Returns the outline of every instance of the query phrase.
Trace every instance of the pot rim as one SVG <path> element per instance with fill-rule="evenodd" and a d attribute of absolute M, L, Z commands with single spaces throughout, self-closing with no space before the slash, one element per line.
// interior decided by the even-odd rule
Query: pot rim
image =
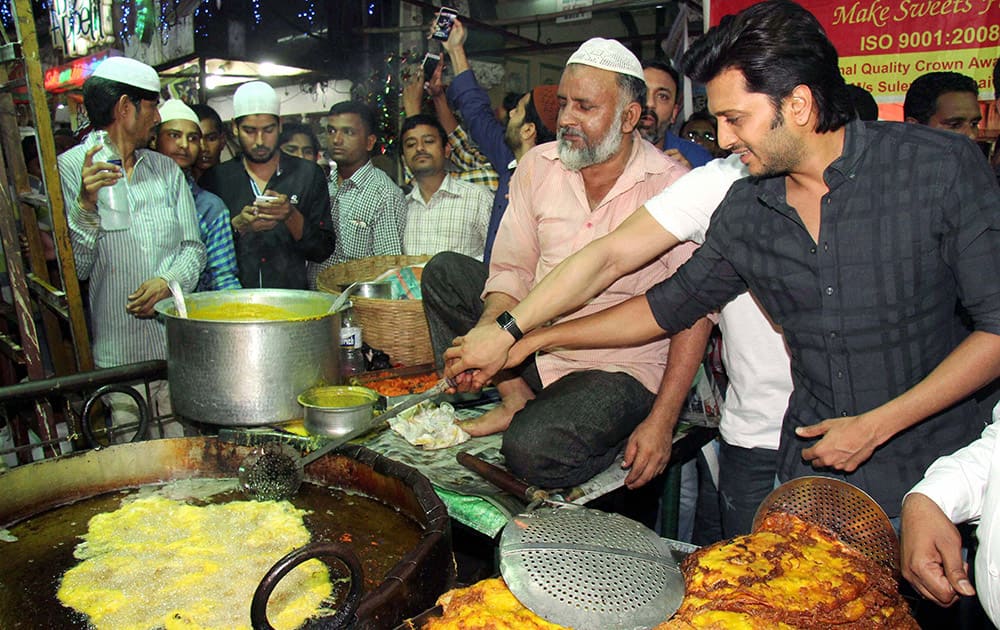
<path fill-rule="evenodd" d="M 364 408 L 373 406 L 379 400 L 379 394 L 375 391 L 367 387 L 351 385 L 321 385 L 310 388 L 298 395 L 297 400 L 302 407 L 318 411 L 335 412 L 344 412 L 360 410 Z M 370 399 L 369 402 L 359 405 L 344 407 L 334 407 L 316 404 L 309 401 L 308 396 L 321 390 L 337 390 L 343 392 L 360 394 Z"/>

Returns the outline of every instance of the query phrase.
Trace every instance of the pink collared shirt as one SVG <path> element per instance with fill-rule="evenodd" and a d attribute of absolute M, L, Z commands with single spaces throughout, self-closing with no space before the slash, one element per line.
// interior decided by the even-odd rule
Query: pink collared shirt
<path fill-rule="evenodd" d="M 624 171 L 607 195 L 594 210 L 590 208 L 581 174 L 564 168 L 559 160 L 556 141 L 533 148 L 521 159 L 511 182 L 508 207 L 501 222 L 491 258 L 490 274 L 483 293 L 501 292 L 520 300 L 547 274 L 565 258 L 612 231 L 639 207 L 685 173 L 687 169 L 635 134 L 632 151 Z M 556 350 L 537 356 L 537 367 L 544 387 L 571 372 L 593 369 L 630 374 L 654 394 L 658 389 L 665 366 L 669 341 L 663 339 L 640 346 L 625 348 L 570 350 Z M 572 319 L 603 310 L 638 295 L 673 273 L 694 252 L 695 244 L 686 243 L 633 273 L 621 278 L 584 306 L 560 319 Z"/>

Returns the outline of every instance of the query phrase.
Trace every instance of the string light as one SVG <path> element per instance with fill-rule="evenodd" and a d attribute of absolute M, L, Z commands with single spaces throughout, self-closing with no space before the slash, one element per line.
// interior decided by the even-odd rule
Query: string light
<path fill-rule="evenodd" d="M 3 28 L 6 29 L 13 27 L 14 23 L 14 17 L 12 12 L 10 3 L 6 1 L 2 1 L 0 4 L 0 23 L 2 23 Z"/>
<path fill-rule="evenodd" d="M 313 26 L 316 15 L 316 8 L 314 0 L 306 0 L 304 9 L 297 14 L 298 17 L 307 21 L 310 26 Z"/>
<path fill-rule="evenodd" d="M 261 23 L 262 19 L 260 0 L 251 0 L 252 10 L 255 24 L 259 25 Z"/>

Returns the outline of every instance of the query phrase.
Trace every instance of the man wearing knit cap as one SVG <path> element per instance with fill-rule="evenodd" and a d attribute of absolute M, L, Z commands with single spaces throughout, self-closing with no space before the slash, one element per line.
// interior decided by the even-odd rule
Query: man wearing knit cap
<path fill-rule="evenodd" d="M 467 34 L 460 20 L 456 18 L 448 40 L 442 45 L 450 57 L 455 77 L 447 90 L 448 98 L 460 112 L 469 134 L 496 170 L 499 184 L 495 193 L 483 258 L 488 264 L 499 225 L 507 207 L 510 182 L 518 160 L 535 146 L 555 139 L 559 104 L 554 85 L 538 86 L 520 97 L 516 107 L 510 111 L 506 125 L 496 119 L 487 93 L 477 82 L 468 62 L 464 49 L 464 44 Z"/>
<path fill-rule="evenodd" d="M 223 199 L 229 210 L 235 241 L 240 284 L 247 287 L 307 289 L 307 261 L 322 262 L 333 252 L 334 234 L 329 222 L 329 203 L 322 169 L 317 164 L 286 155 L 277 147 L 280 128 L 279 98 L 272 87 L 263 82 L 255 81 L 241 85 L 234 94 L 233 103 L 234 115 L 233 130 L 243 154 L 204 173 L 200 184 Z"/>
<path fill-rule="evenodd" d="M 171 159 L 146 148 L 158 121 L 159 79 L 153 67 L 125 57 L 112 57 L 102 62 L 83 86 L 84 104 L 93 128 L 106 131 L 121 158 L 121 166 L 93 159 L 101 147 L 95 145 L 93 133 L 85 142 L 60 154 L 58 164 L 77 273 L 81 279 L 88 279 L 95 365 L 104 368 L 142 361 L 167 359 L 164 324 L 155 319 L 154 303 L 170 295 L 167 282 L 175 279 L 185 291 L 193 291 L 205 262 L 205 249 L 200 239 L 193 198 L 183 174 Z M 127 229 L 107 230 L 98 213 L 98 191 L 123 178 L 128 179 L 129 223 Z M 153 410 L 163 414 L 169 401 L 165 381 L 153 384 Z"/>
<path fill-rule="evenodd" d="M 184 173 L 194 197 L 201 238 L 206 247 L 206 263 L 195 291 L 208 291 L 241 288 L 237 276 L 237 267 L 228 210 L 220 198 L 197 185 L 191 173 L 192 166 L 198 161 L 202 136 L 199 117 L 189 106 L 179 99 L 169 99 L 159 107 L 161 121 L 152 144 L 154 149 L 174 160 Z"/>
<path fill-rule="evenodd" d="M 510 187 L 510 203 L 499 230 L 487 274 L 456 256 L 438 255 L 425 267 L 422 292 L 436 352 L 440 352 L 474 326 L 501 327 L 515 339 L 521 334 L 509 310 L 564 258 L 614 229 L 643 203 L 682 175 L 685 169 L 638 136 L 637 127 L 646 93 L 640 61 L 619 42 L 597 38 L 587 41 L 570 57 L 559 84 L 558 142 L 539 145 L 521 157 Z M 635 347 L 579 351 L 555 350 L 497 375 L 495 382 L 503 400 L 500 406 L 463 427 L 475 436 L 504 430 L 503 451 L 508 466 L 515 474 L 544 487 L 576 486 L 611 465 L 626 447 L 626 463 L 641 471 L 638 486 L 649 481 L 669 454 L 673 428 L 704 351 L 710 325 L 703 321 L 680 334 Z M 641 293 L 668 275 L 689 256 L 694 246 L 686 245 L 626 276 L 566 318 L 574 318 L 604 309 Z M 657 389 L 667 392 L 657 410 L 650 409 Z"/>

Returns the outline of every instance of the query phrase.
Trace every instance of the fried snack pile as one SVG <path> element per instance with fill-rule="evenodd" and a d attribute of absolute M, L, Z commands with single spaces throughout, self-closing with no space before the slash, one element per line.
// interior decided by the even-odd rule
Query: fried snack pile
<path fill-rule="evenodd" d="M 364 385 L 385 396 L 397 396 L 421 393 L 429 389 L 438 383 L 439 378 L 435 372 L 399 377 L 391 377 L 365 383 Z"/>
<path fill-rule="evenodd" d="M 686 586 L 686 595 L 676 615 L 656 630 L 724 629 L 729 630 L 768 630 L 852 628 L 860 630 L 872 628 L 918 629 L 890 571 L 837 539 L 833 533 L 788 514 L 772 513 L 755 533 L 703 548 L 692 554 L 681 564 Z"/>
<path fill-rule="evenodd" d="M 557 630 L 565 627 L 545 621 L 523 606 L 513 595 L 500 577 L 483 580 L 466 588 L 452 589 L 441 596 L 437 602 L 444 610 L 443 615 L 436 619 L 432 619 L 420 630 Z"/>
<path fill-rule="evenodd" d="M 234 501 L 219 505 L 195 506 L 157 495 L 133 501 L 114 511 L 93 517 L 74 555 L 83 562 L 65 573 L 57 597 L 64 604 L 88 616 L 94 629 L 173 628 L 250 628 L 250 604 L 253 593 L 266 571 L 287 553 L 309 541 L 310 535 L 303 522 L 304 513 L 287 502 Z M 278 585 L 270 599 L 268 614 L 272 624 L 279 628 L 298 628 L 304 620 L 317 614 L 333 590 L 326 567 L 319 560 L 311 560 L 294 569 Z"/>

